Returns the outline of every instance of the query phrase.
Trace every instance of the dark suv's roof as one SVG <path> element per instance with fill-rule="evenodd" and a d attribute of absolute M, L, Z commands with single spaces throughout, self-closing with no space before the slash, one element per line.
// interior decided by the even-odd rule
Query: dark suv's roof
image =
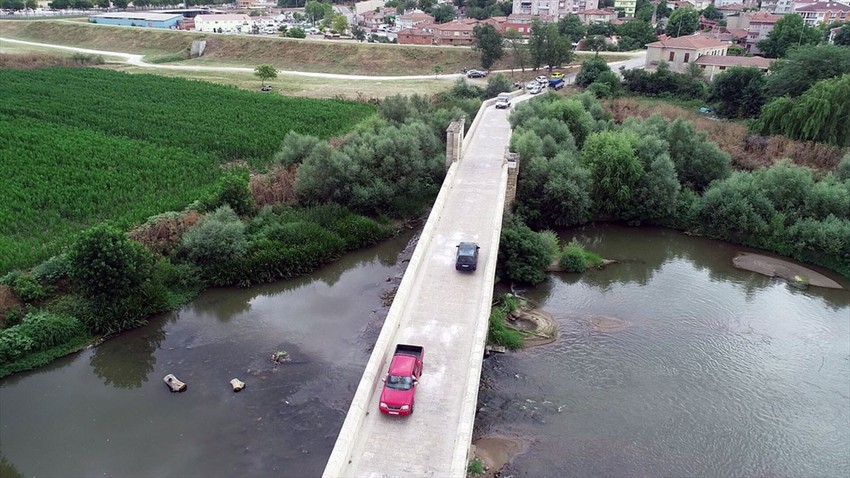
<path fill-rule="evenodd" d="M 477 248 L 478 247 L 476 243 L 468 242 L 461 242 L 458 246 L 458 255 L 462 255 L 466 256 L 469 255 L 473 255 Z"/>

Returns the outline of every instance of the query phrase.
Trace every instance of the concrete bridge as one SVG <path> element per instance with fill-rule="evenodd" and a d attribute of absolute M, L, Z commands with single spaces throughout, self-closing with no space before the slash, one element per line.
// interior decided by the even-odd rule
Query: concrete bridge
<path fill-rule="evenodd" d="M 464 139 L 462 123 L 453 123 L 448 132 L 447 175 L 392 304 L 323 475 L 327 477 L 465 477 L 469 457 L 482 362 L 489 321 L 503 212 L 515 195 L 518 160 L 506 153 L 511 133 L 507 118 L 510 110 L 496 110 L 491 99 L 482 106 Z M 425 346 L 425 360 L 422 378 L 417 388 L 414 413 L 407 417 L 389 417 L 379 413 L 378 404 L 384 375 L 397 342 Z M 462 274 L 454 269 L 456 246 L 461 241 L 477 242 L 480 246 L 478 271 Z"/>

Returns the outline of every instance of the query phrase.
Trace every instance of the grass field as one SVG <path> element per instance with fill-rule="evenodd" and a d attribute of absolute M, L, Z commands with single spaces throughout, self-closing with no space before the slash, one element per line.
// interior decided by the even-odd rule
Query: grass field
<path fill-rule="evenodd" d="M 197 198 L 221 173 L 221 164 L 228 162 L 245 162 L 260 169 L 267 164 L 287 132 L 291 130 L 327 139 L 344 133 L 376 111 L 373 105 L 341 101 L 300 99 L 249 92 L 226 86 L 148 75 L 131 75 L 99 69 L 57 68 L 34 70 L 0 70 L 0 152 L 4 158 L 0 166 L 0 274 L 17 267 L 29 267 L 57 252 L 81 229 L 104 220 L 126 227 L 153 214 L 181 208 Z"/>

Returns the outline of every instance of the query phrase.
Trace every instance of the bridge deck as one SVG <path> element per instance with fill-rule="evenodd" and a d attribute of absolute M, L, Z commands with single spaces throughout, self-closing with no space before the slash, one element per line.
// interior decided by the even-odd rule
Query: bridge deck
<path fill-rule="evenodd" d="M 444 477 L 465 475 L 466 455 L 470 441 L 476 405 L 484 338 L 490 309 L 507 174 L 503 157 L 511 132 L 507 117 L 510 112 L 489 106 L 483 110 L 483 116 L 459 163 L 454 164 L 441 193 L 446 196 L 441 208 L 436 205 L 428 220 L 435 223 L 429 240 L 420 240 L 415 255 L 423 247 L 422 258 L 415 271 L 408 270 L 399 289 L 405 287 L 405 281 L 413 281 L 410 295 L 404 302 L 398 327 L 393 333 L 389 343 L 411 343 L 425 346 L 425 362 L 423 376 L 417 391 L 414 412 L 410 417 L 387 417 L 378 412 L 378 401 L 381 387 L 359 388 L 358 393 L 368 393 L 369 397 L 363 404 L 366 413 L 348 439 L 342 438 L 351 416 L 347 420 L 333 454 L 340 454 L 341 441 L 349 439 L 350 453 L 339 461 L 341 468 L 332 468 L 333 455 L 324 476 L 384 477 L 389 476 Z M 461 273 L 454 270 L 455 246 L 460 241 L 477 241 L 481 247 L 478 270 L 473 273 Z M 383 353 L 379 375 L 385 373 L 389 353 L 376 347 L 376 353 Z M 363 380 L 375 380 L 366 373 Z M 349 414 L 358 413 L 353 405 Z"/>

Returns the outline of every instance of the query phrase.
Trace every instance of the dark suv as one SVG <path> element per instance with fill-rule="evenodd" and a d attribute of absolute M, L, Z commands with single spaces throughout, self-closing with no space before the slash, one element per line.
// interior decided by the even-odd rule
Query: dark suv
<path fill-rule="evenodd" d="M 471 242 L 462 242 L 457 245 L 456 270 L 460 270 L 476 271 L 477 266 L 479 246 L 475 243 Z"/>

